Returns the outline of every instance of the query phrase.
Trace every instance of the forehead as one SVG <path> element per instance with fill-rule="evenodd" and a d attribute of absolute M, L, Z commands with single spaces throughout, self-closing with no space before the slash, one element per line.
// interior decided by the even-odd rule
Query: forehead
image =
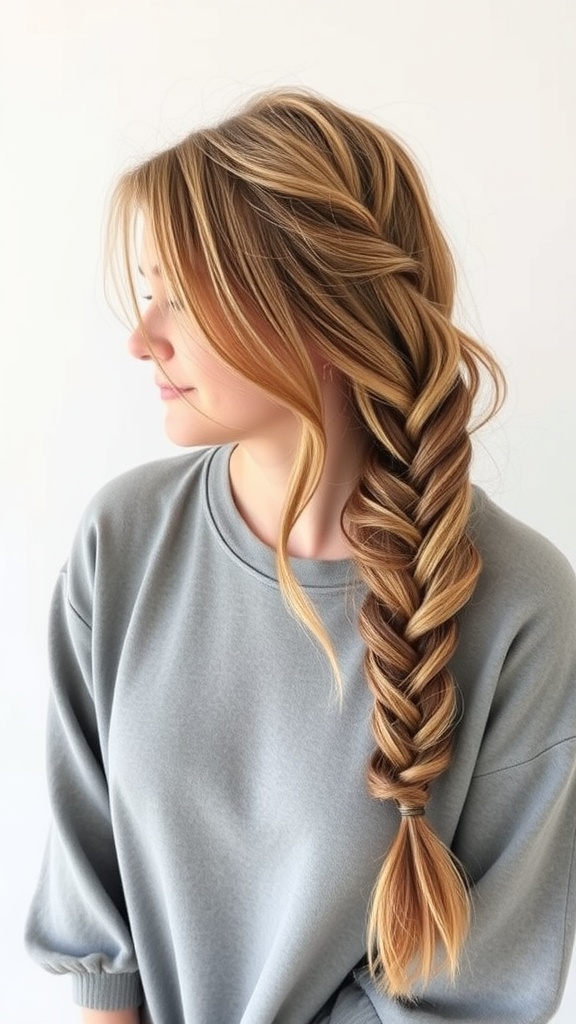
<path fill-rule="evenodd" d="M 148 279 L 152 277 L 161 278 L 161 273 L 156 248 L 152 235 L 148 226 L 143 224 L 139 248 L 138 269 L 139 273 Z"/>

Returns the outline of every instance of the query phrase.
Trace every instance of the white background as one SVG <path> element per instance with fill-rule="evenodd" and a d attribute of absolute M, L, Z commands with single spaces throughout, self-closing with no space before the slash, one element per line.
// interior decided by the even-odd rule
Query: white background
<path fill-rule="evenodd" d="M 101 285 L 101 229 L 107 192 L 115 174 L 131 162 L 212 117 L 225 114 L 235 102 L 261 87 L 282 84 L 308 85 L 396 130 L 417 156 L 431 184 L 434 202 L 457 255 L 460 276 L 460 321 L 496 351 L 508 374 L 511 394 L 502 416 L 481 435 L 476 477 L 502 505 L 549 536 L 576 563 L 574 442 L 576 423 L 574 394 L 575 80 L 576 5 L 570 0 L 263 0 L 0 0 L 1 146 L 0 221 L 1 466 L 0 667 L 3 695 L 0 746 L 2 761 L 1 1024 L 68 1024 L 79 1019 L 69 1000 L 68 982 L 48 977 L 26 959 L 21 942 L 24 915 L 38 869 L 47 823 L 43 770 L 43 734 L 46 697 L 45 622 L 50 590 L 85 502 L 106 479 L 132 465 L 174 451 L 163 438 L 161 416 L 146 367 L 132 364 L 125 353 L 124 332 L 106 308 Z M 558 1021 L 572 1021 L 576 1000 L 576 969 L 573 965 Z"/>

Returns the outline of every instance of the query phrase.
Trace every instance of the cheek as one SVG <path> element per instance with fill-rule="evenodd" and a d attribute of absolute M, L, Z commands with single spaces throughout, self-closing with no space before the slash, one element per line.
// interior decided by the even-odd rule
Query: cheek
<path fill-rule="evenodd" d="M 201 360 L 199 366 L 206 389 L 214 400 L 225 403 L 244 406 L 248 412 L 250 408 L 257 407 L 261 409 L 275 405 L 265 392 L 249 381 L 234 372 L 220 362 L 205 354 Z"/>
<path fill-rule="evenodd" d="M 205 392 L 210 399 L 221 404 L 238 405 L 242 403 L 247 404 L 252 401 L 257 390 L 250 384 L 220 365 L 205 367 L 202 378 L 205 386 Z"/>
<path fill-rule="evenodd" d="M 196 347 L 189 355 L 191 365 L 198 374 L 206 386 L 213 386 L 218 389 L 230 392 L 234 390 L 240 390 L 247 385 L 241 377 L 223 363 L 210 352 L 201 347 Z"/>
<path fill-rule="evenodd" d="M 243 381 L 234 380 L 222 383 L 221 387 L 215 390 L 214 398 L 223 412 L 227 410 L 236 422 L 241 421 L 245 422 L 259 420 L 278 414 L 280 406 L 259 389 Z"/>
<path fill-rule="evenodd" d="M 266 418 L 280 414 L 286 416 L 287 410 L 260 388 L 225 365 L 211 353 L 198 346 L 189 356 L 201 405 L 212 412 L 218 420 L 237 426 L 245 425 L 249 422 L 261 422 Z"/>

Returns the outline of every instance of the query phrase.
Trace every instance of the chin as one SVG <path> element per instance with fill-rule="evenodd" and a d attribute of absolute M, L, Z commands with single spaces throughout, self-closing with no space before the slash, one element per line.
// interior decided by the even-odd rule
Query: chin
<path fill-rule="evenodd" d="M 205 447 L 212 446 L 223 443 L 207 433 L 186 434 L 178 432 L 167 431 L 166 435 L 169 441 L 178 447 L 185 448 Z"/>
<path fill-rule="evenodd" d="M 220 445 L 231 442 L 238 439 L 234 431 L 208 423 L 203 426 L 196 426 L 192 429 L 179 425 L 167 423 L 165 428 L 166 436 L 175 445 L 182 448 L 205 447 Z"/>

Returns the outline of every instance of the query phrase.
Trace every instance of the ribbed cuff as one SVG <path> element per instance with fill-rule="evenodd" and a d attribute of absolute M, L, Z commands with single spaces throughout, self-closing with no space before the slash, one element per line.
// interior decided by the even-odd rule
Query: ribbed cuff
<path fill-rule="evenodd" d="M 73 988 L 73 997 L 76 1004 L 87 1009 L 107 1011 L 122 1010 L 139 1006 L 142 1001 L 142 988 L 138 971 L 121 974 L 104 973 L 100 974 L 86 973 L 77 973 L 72 976 Z"/>

